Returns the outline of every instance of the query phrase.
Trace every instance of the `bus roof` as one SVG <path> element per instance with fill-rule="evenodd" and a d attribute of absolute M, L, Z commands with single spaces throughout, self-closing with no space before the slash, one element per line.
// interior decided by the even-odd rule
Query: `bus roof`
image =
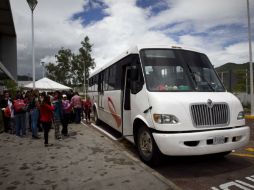
<path fill-rule="evenodd" d="M 182 46 L 176 45 L 158 45 L 144 44 L 141 44 L 134 46 L 130 48 L 126 51 L 121 54 L 114 59 L 108 63 L 99 68 L 94 71 L 93 72 L 90 76 L 91 77 L 99 73 L 110 66 L 119 61 L 125 57 L 131 54 L 139 54 L 139 51 L 143 49 L 176 49 L 180 49 L 194 51 L 198 51 L 191 48 L 187 48 Z"/>

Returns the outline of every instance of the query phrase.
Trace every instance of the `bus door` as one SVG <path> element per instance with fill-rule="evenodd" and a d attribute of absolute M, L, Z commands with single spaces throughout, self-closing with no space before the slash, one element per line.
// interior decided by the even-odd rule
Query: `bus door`
<path fill-rule="evenodd" d="M 133 131 L 132 133 L 131 120 L 131 94 L 130 85 L 131 67 L 129 66 L 123 68 L 124 78 L 123 98 L 122 105 L 122 132 L 123 136 L 132 136 Z"/>

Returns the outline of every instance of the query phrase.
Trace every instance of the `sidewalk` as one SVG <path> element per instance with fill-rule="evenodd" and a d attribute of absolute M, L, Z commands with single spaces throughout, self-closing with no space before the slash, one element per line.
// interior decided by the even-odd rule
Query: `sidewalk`
<path fill-rule="evenodd" d="M 150 168 L 143 165 L 140 161 L 136 161 L 127 156 L 122 149 L 109 139 L 93 128 L 82 125 L 77 125 L 73 124 L 69 126 L 70 133 L 70 137 L 64 139 L 60 141 L 53 139 L 54 130 L 50 131 L 49 143 L 54 143 L 53 147 L 44 147 L 43 139 L 35 140 L 31 139 L 31 137 L 21 138 L 5 133 L 0 134 L 0 189 L 3 190 L 67 190 L 100 190 L 98 189 L 123 190 L 128 189 L 137 190 L 141 189 L 152 190 L 157 189 L 164 190 L 177 189 L 171 183 L 164 180 L 159 176 Z"/>

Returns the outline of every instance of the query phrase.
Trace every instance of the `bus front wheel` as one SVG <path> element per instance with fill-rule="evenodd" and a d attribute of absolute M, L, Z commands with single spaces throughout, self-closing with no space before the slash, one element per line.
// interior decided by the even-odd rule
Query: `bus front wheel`
<path fill-rule="evenodd" d="M 162 155 L 158 148 L 150 131 L 148 127 L 140 127 L 138 131 L 137 138 L 137 146 L 140 158 L 143 161 L 149 165 L 158 165 L 158 163 Z"/>

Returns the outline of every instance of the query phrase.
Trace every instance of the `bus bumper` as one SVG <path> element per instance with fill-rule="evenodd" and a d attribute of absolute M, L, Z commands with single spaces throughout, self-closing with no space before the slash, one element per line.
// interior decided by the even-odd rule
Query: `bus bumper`
<path fill-rule="evenodd" d="M 237 128 L 229 129 L 222 130 L 224 129 L 209 131 L 199 132 L 181 133 L 173 134 L 157 133 L 153 133 L 154 139 L 159 149 L 163 154 L 168 155 L 177 156 L 200 155 L 210 154 L 231 151 L 239 148 L 245 145 L 249 142 L 250 134 L 250 128 L 247 126 Z"/>

